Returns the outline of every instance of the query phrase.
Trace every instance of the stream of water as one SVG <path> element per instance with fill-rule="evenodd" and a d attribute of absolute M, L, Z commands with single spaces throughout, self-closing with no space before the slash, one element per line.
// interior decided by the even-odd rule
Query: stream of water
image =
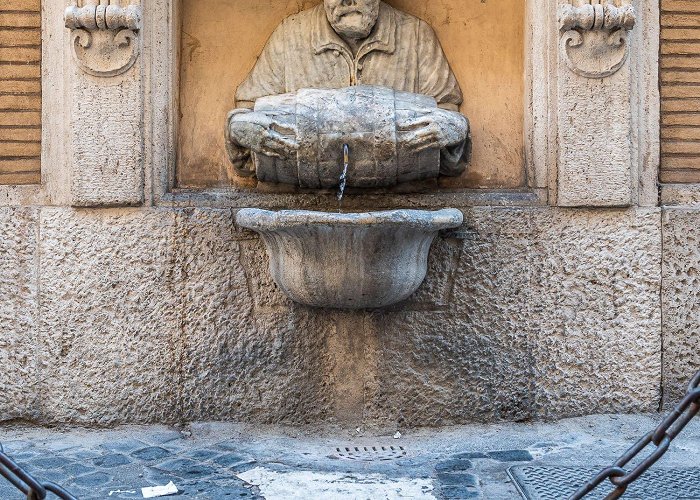
<path fill-rule="evenodd" d="M 343 160 L 344 166 L 343 171 L 339 179 L 340 182 L 339 187 L 339 191 L 337 196 L 339 204 L 338 212 L 342 212 L 343 200 L 347 183 L 348 176 L 349 162 L 349 148 L 348 144 L 343 144 Z"/>

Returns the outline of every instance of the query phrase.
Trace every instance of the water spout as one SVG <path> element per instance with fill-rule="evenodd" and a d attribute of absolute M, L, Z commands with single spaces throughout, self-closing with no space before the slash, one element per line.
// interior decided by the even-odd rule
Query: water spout
<path fill-rule="evenodd" d="M 339 212 L 342 212 L 342 207 L 343 199 L 347 183 L 348 178 L 349 158 L 349 148 L 348 144 L 343 144 L 343 160 L 344 166 L 343 171 L 339 179 L 340 182 L 339 187 L 339 191 L 337 196 L 339 203 Z"/>

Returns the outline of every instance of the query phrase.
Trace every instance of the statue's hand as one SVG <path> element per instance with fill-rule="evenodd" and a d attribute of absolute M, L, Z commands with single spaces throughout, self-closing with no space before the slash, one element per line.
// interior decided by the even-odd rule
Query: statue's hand
<path fill-rule="evenodd" d="M 229 120 L 229 138 L 237 145 L 263 155 L 286 159 L 291 157 L 299 147 L 296 138 L 296 130 L 292 127 L 282 123 L 263 113 L 250 111 L 252 112 L 240 112 L 231 114 Z M 284 131 L 288 135 L 282 135 Z"/>
<path fill-rule="evenodd" d="M 443 109 L 438 108 L 434 109 L 427 109 L 413 110 L 402 112 L 397 118 L 397 125 L 401 135 L 400 145 L 413 151 L 418 152 L 433 148 L 441 149 L 462 143 L 467 139 L 469 131 L 469 121 L 460 113 Z"/>

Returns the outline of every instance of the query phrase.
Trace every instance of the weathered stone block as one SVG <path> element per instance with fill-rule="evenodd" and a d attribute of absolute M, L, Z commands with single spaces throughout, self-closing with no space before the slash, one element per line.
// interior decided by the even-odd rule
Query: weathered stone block
<path fill-rule="evenodd" d="M 381 365 L 377 369 L 379 390 L 369 405 L 375 418 L 394 420 L 403 425 L 445 425 L 474 420 L 522 419 L 530 417 L 529 386 L 532 382 L 531 350 L 526 344 L 530 338 L 528 334 L 527 289 L 530 284 L 528 258 L 531 228 L 531 215 L 529 211 L 477 209 L 465 212 L 465 222 L 470 238 L 463 241 L 463 250 L 455 272 L 455 284 L 448 310 L 435 312 L 378 311 L 372 315 L 373 327 L 379 337 Z"/>
<path fill-rule="evenodd" d="M 623 5 L 597 2 L 593 6 L 577 2 L 552 2 L 558 5 L 559 45 L 557 71 L 557 114 L 558 152 L 556 186 L 556 205 L 570 207 L 617 207 L 633 205 L 638 194 L 637 183 L 647 180 L 645 171 L 640 179 L 634 160 L 638 147 L 646 151 L 647 147 L 632 143 L 647 131 L 635 117 L 636 106 L 644 106 L 637 99 L 645 99 L 648 88 L 636 88 L 637 78 L 642 79 L 647 59 L 628 62 L 631 46 L 636 50 L 644 51 L 643 43 L 632 44 L 630 32 L 638 22 L 636 7 L 628 3 Z M 642 31 L 647 16 L 641 15 Z M 654 36 L 645 32 L 644 38 Z"/>
<path fill-rule="evenodd" d="M 42 375 L 40 389 L 43 395 L 40 408 L 43 421 L 63 421 L 104 425 L 125 422 L 175 421 L 178 417 L 177 388 L 180 366 L 175 346 L 180 342 L 183 312 L 178 299 L 182 285 L 176 281 L 175 259 L 177 246 L 184 243 L 176 238 L 176 212 L 168 210 L 139 211 L 126 209 L 104 210 L 46 209 L 42 210 L 41 284 L 39 362 Z"/>
<path fill-rule="evenodd" d="M 630 206 L 633 202 L 632 179 L 632 148 L 631 137 L 632 123 L 631 92 L 632 75 L 629 63 L 625 63 L 628 51 L 627 30 L 634 26 L 612 22 L 613 27 L 602 29 L 572 29 L 571 24 L 561 30 L 558 70 L 558 140 L 559 147 L 557 185 L 557 206 L 576 207 Z M 623 40 L 620 44 L 611 43 L 613 33 Z M 583 63 L 592 67 L 581 67 L 576 63 Z M 611 19 L 610 14 L 605 15 L 606 22 Z"/>
<path fill-rule="evenodd" d="M 177 213 L 177 228 L 175 234 L 178 244 L 174 249 L 173 272 L 178 313 L 179 334 L 173 347 L 177 353 L 177 413 L 202 418 L 208 414 L 222 414 L 226 412 L 225 400 L 231 389 L 227 379 L 233 377 L 236 367 L 229 363 L 230 345 L 235 343 L 231 335 L 245 328 L 250 316 L 252 301 L 248 296 L 244 272 L 239 259 L 239 247 L 233 236 L 233 222 L 231 210 L 185 210 Z"/>
<path fill-rule="evenodd" d="M 534 362 L 536 415 L 549 418 L 596 413 L 653 411 L 658 408 L 661 367 L 660 339 L 661 329 L 661 309 L 658 296 L 661 285 L 661 241 L 660 212 L 654 209 L 632 210 L 535 210 L 535 248 L 530 296 Z"/>
<path fill-rule="evenodd" d="M 143 99 L 140 79 L 141 71 L 137 65 L 128 73 L 114 80 L 97 79 L 83 74 L 76 69 L 73 84 L 73 103 L 71 125 L 72 156 L 71 161 L 71 206 L 128 206 L 141 204 L 144 198 L 143 131 Z"/>
<path fill-rule="evenodd" d="M 0 208 L 0 367 L 0 383 L 2 397 L 0 401 L 0 420 L 9 420 L 17 418 L 31 418 L 35 416 L 36 388 L 37 375 L 36 370 L 37 338 L 36 331 L 38 296 L 36 265 L 38 230 L 38 210 L 27 208 Z"/>
<path fill-rule="evenodd" d="M 240 233 L 234 228 L 231 210 L 93 210 L 45 209 L 42 218 L 42 278 L 40 364 L 44 375 L 39 389 L 48 396 L 38 408 L 38 420 L 106 424 L 126 422 L 169 422 L 212 419 L 299 423 L 322 420 L 328 401 L 325 341 L 332 325 L 323 314 L 294 306 L 282 311 L 255 314 L 247 276 L 267 273 L 265 266 L 245 269 L 240 257 Z"/>
<path fill-rule="evenodd" d="M 670 407 L 678 403 L 686 391 L 690 379 L 700 368 L 700 210 L 666 209 L 663 215 L 663 277 L 662 300 L 664 314 L 663 335 L 663 383 L 664 405 Z"/>
<path fill-rule="evenodd" d="M 323 315 L 305 310 L 301 307 L 294 307 L 286 314 L 264 314 L 248 317 L 246 323 L 222 332 L 212 345 L 207 345 L 211 340 L 203 336 L 201 340 L 206 345 L 193 349 L 187 367 L 185 389 L 192 391 L 184 396 L 184 420 L 195 419 L 244 421 L 262 423 L 303 424 L 327 420 L 331 403 L 328 375 L 330 369 L 325 348 L 326 341 L 333 324 L 325 319 Z M 207 382 L 196 386 L 196 380 Z"/>

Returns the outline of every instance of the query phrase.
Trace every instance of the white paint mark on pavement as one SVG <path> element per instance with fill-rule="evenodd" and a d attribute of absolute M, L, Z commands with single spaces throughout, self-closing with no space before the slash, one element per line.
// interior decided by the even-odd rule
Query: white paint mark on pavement
<path fill-rule="evenodd" d="M 380 474 L 326 473 L 307 471 L 289 471 L 279 472 L 259 467 L 237 475 L 240 479 L 259 488 L 262 495 L 268 500 L 307 500 L 311 498 L 321 498 L 351 500 L 380 500 L 408 499 L 435 500 L 432 481 L 428 479 L 398 478 L 388 478 Z"/>
<path fill-rule="evenodd" d="M 175 484 L 171 480 L 171 482 L 164 486 L 146 487 L 142 489 L 142 494 L 144 498 L 152 498 L 173 495 L 179 492 Z"/>

